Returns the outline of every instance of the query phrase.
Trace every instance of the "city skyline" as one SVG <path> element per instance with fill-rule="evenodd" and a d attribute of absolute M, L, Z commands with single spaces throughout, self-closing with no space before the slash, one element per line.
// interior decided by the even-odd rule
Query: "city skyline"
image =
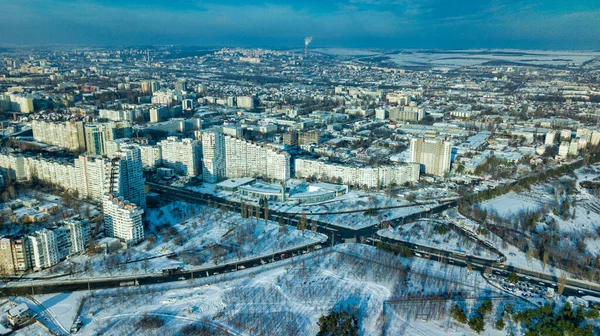
<path fill-rule="evenodd" d="M 21 1 L 17 3 L 1 0 L 0 5 L 7 18 L 0 23 L 0 31 L 6 32 L 0 39 L 0 45 L 11 46 L 57 45 L 64 44 L 91 45 L 177 45 L 300 47 L 305 36 L 314 36 L 313 47 L 390 48 L 433 48 L 446 49 L 469 48 L 572 49 L 590 50 L 600 48 L 600 32 L 597 21 L 600 14 L 600 3 L 589 1 L 577 1 L 566 4 L 556 1 L 537 2 L 531 1 L 496 1 L 486 4 L 473 1 L 446 3 L 441 1 L 383 0 L 348 0 L 325 4 L 317 1 L 275 1 L 267 3 L 255 1 L 245 2 L 234 1 L 202 2 L 184 0 L 171 3 L 156 0 L 145 2 L 135 0 L 119 1 Z"/>

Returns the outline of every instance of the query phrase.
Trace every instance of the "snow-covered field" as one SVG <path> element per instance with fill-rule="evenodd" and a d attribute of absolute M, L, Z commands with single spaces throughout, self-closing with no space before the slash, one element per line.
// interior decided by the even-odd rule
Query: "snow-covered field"
<path fill-rule="evenodd" d="M 508 218 L 514 216 L 522 212 L 534 212 L 540 209 L 543 205 L 540 200 L 525 193 L 518 194 L 513 192 L 511 192 L 481 203 L 479 206 L 489 212 L 494 211 L 501 217 Z"/>
<path fill-rule="evenodd" d="M 400 225 L 393 229 L 387 229 L 379 230 L 377 233 L 382 236 L 403 241 L 432 247 L 437 248 L 441 248 L 445 250 L 459 252 L 491 259 L 497 259 L 498 255 L 490 251 L 481 245 L 462 234 L 460 234 L 453 230 L 451 225 L 442 225 L 432 221 L 425 220 L 421 220 L 416 222 Z M 441 226 L 447 228 L 448 232 L 442 233 L 438 232 L 435 228 Z"/>
<path fill-rule="evenodd" d="M 81 335 L 114 334 L 174 335 L 187 326 L 195 324 L 211 328 L 217 336 L 223 329 L 233 335 L 314 335 L 318 332 L 317 319 L 332 309 L 345 309 L 356 312 L 360 322 L 360 335 L 438 335 L 442 332 L 475 335 L 467 326 L 457 324 L 448 318 L 449 307 L 457 303 L 469 310 L 485 297 L 494 297 L 494 306 L 498 307 L 509 302 L 518 309 L 529 304 L 514 298 L 488 284 L 480 274 L 461 268 L 426 260 L 401 258 L 369 246 L 351 244 L 335 246 L 334 250 L 328 250 L 287 260 L 264 272 L 239 277 L 224 282 L 212 283 L 206 278 L 187 283 L 188 287 L 167 287 L 160 285 L 98 291 L 86 299 L 80 317 L 84 324 Z M 141 329 L 137 323 L 144 314 L 158 317 L 163 325 L 155 328 Z M 434 313 L 426 298 L 447 298 L 438 302 Z M 487 325 L 485 334 L 502 335 Z M 65 302 L 57 300 L 57 305 Z"/>
<path fill-rule="evenodd" d="M 380 53 L 373 51 L 361 49 L 336 48 L 316 48 L 318 49 L 313 49 L 313 51 L 325 54 L 339 56 L 368 56 L 379 55 Z"/>
<path fill-rule="evenodd" d="M 408 50 L 401 53 L 388 56 L 399 65 L 412 66 L 443 66 L 447 67 L 476 66 L 492 61 L 497 61 L 512 62 L 533 65 L 569 65 L 574 64 L 579 65 L 587 61 L 600 56 L 600 53 L 591 51 L 565 51 L 519 50 L 510 50 L 471 50 L 437 51 L 433 52 L 429 51 L 412 50 Z"/>

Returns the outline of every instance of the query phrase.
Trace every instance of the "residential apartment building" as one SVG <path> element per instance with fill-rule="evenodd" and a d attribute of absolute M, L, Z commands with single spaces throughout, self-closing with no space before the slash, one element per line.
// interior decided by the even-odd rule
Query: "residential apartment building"
<path fill-rule="evenodd" d="M 162 160 L 162 154 L 161 147 L 157 145 L 152 145 L 142 144 L 131 142 L 131 140 L 127 138 L 117 139 L 112 141 L 106 142 L 106 147 L 107 157 L 110 158 L 114 157 L 116 152 L 118 152 L 122 146 L 134 146 L 140 150 L 141 159 L 143 167 L 149 167 L 154 168 L 160 164 Z"/>
<path fill-rule="evenodd" d="M 108 177 L 108 181 L 107 192 L 120 196 L 128 201 L 137 205 L 142 209 L 146 209 L 146 197 L 144 184 L 145 180 L 143 176 L 143 172 L 140 149 L 133 145 L 124 145 L 116 152 L 114 157 L 110 160 L 107 173 Z"/>
<path fill-rule="evenodd" d="M 237 107 L 249 109 L 253 109 L 255 106 L 254 102 L 254 98 L 250 96 L 238 96 L 236 100 L 237 106 Z"/>
<path fill-rule="evenodd" d="M 212 183 L 218 182 L 219 180 L 224 178 L 225 174 L 225 154 L 224 149 L 225 137 L 222 133 L 216 132 L 206 132 L 201 134 L 202 152 L 202 172 L 203 180 Z"/>
<path fill-rule="evenodd" d="M 85 252 L 85 251 L 89 244 L 90 240 L 91 232 L 90 224 L 87 220 L 71 219 L 63 221 L 63 226 L 67 229 L 68 233 L 69 241 L 70 255 L 73 255 Z"/>
<path fill-rule="evenodd" d="M 31 180 L 36 178 L 42 181 L 56 185 L 68 190 L 77 190 L 78 186 L 78 174 L 73 163 L 69 160 L 31 156 L 27 156 L 20 154 L 4 153 L 0 153 L 0 174 L 6 177 L 10 176 L 11 179 L 22 180 Z"/>
<path fill-rule="evenodd" d="M 411 139 L 410 146 L 410 162 L 418 163 L 424 166 L 425 173 L 442 177 L 444 177 L 446 173 L 450 171 L 451 163 L 452 144 L 451 143 L 439 140 L 434 140 L 418 138 L 419 139 Z"/>
<path fill-rule="evenodd" d="M 57 243 L 54 231 L 46 229 L 42 229 L 28 236 L 31 258 L 31 264 L 35 271 L 52 266 L 58 263 L 60 260 Z"/>
<path fill-rule="evenodd" d="M 33 120 L 31 124 L 34 140 L 40 142 L 65 148 L 72 151 L 81 151 L 85 149 L 85 144 L 84 123 L 80 121 L 74 121 L 58 122 L 38 120 Z"/>
<path fill-rule="evenodd" d="M 86 124 L 84 125 L 86 148 L 87 152 L 92 155 L 106 155 L 106 142 L 112 141 L 116 139 L 125 138 L 130 138 L 132 133 L 131 124 L 125 120 L 120 122 L 114 122 L 100 123 Z"/>
<path fill-rule="evenodd" d="M 401 185 L 407 183 L 417 182 L 419 178 L 419 164 L 410 163 L 402 165 L 375 167 L 358 167 L 340 164 L 324 162 L 326 161 L 299 158 L 295 160 L 296 170 L 296 177 L 302 179 L 316 179 L 334 183 L 351 185 L 357 187 L 377 188 L 384 187 L 391 185 Z"/>
<path fill-rule="evenodd" d="M 9 95 L 4 95 L 0 94 L 0 106 L 4 107 L 6 110 L 24 113 L 30 113 L 34 112 L 33 98 L 19 94 L 14 93 Z"/>
<path fill-rule="evenodd" d="M 424 109 L 411 106 L 404 106 L 402 107 L 391 108 L 389 111 L 389 119 L 392 121 L 418 121 L 424 118 Z"/>
<path fill-rule="evenodd" d="M 227 178 L 246 177 L 260 177 L 268 179 L 282 180 L 286 180 L 290 178 L 290 155 L 271 147 L 259 144 L 242 139 L 221 134 L 222 133 L 202 133 L 203 167 L 203 179 L 209 182 L 215 182 L 219 180 Z"/>
<path fill-rule="evenodd" d="M 135 244 L 144 240 L 144 231 L 142 217 L 144 210 L 136 205 L 127 201 L 122 197 L 109 193 L 103 198 L 103 203 L 105 234 L 110 237 L 115 237 L 124 241 L 128 244 Z"/>
<path fill-rule="evenodd" d="M 168 137 L 167 139 L 158 143 L 161 153 L 163 165 L 173 169 L 177 174 L 189 176 L 191 177 L 196 176 L 200 173 L 200 141 L 189 139 L 179 139 L 176 137 Z"/>
<path fill-rule="evenodd" d="M 0 273 L 9 275 L 27 271 L 30 267 L 30 263 L 27 240 L 25 238 L 12 236 L 7 236 L 0 238 Z"/>
<path fill-rule="evenodd" d="M 77 189 L 81 197 L 86 197 L 100 202 L 107 191 L 109 160 L 99 156 L 83 155 L 75 159 L 75 166 L 78 176 L 78 184 Z"/>

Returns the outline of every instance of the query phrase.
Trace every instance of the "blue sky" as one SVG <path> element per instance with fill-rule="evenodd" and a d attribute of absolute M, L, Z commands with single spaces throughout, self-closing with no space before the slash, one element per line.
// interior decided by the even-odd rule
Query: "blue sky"
<path fill-rule="evenodd" d="M 0 44 L 19 45 L 85 44 L 111 45 L 170 44 L 288 47 L 302 46 L 304 36 L 314 36 L 313 45 L 331 47 L 408 48 L 532 48 L 555 49 L 600 49 L 600 0 L 381 0 L 292 0 L 288 1 L 226 0 L 216 1 L 172 0 L 168 1 L 150 0 L 0 0 Z"/>

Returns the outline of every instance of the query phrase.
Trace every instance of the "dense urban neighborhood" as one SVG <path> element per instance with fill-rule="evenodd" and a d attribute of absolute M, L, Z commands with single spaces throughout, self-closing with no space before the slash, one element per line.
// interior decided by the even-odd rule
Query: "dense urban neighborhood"
<path fill-rule="evenodd" d="M 0 335 L 441 335 L 600 335 L 600 52 L 491 49 L 458 50 L 313 48 L 309 37 L 297 49 L 225 48 L 182 46 L 0 48 Z"/>

